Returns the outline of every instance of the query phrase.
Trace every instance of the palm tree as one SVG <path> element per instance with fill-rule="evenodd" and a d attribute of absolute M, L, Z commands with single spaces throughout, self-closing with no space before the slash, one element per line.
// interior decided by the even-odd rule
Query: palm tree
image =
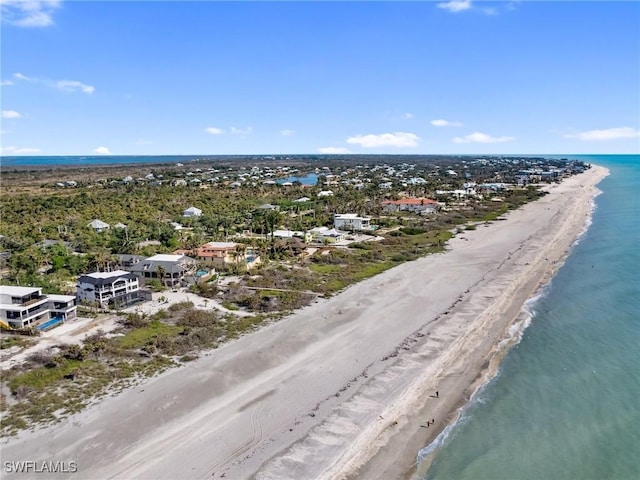
<path fill-rule="evenodd" d="M 157 270 L 157 275 L 159 279 L 163 286 L 167 286 L 165 284 L 164 278 L 166 273 L 166 269 L 160 265 L 159 265 L 156 270 Z"/>

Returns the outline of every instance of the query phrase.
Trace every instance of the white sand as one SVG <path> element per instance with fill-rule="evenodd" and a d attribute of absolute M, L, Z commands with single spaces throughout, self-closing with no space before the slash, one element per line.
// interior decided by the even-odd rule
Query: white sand
<path fill-rule="evenodd" d="M 472 390 L 496 345 L 519 314 L 522 304 L 557 267 L 588 219 L 596 184 L 606 173 L 606 169 L 597 167 L 550 188 L 550 195 L 507 215 L 507 219 L 469 231 L 450 242 L 450 251 L 408 263 L 354 286 L 332 299 L 322 300 L 276 324 L 235 341 L 182 368 L 172 370 L 94 406 L 56 426 L 25 433 L 2 443 L 2 460 L 77 461 L 79 478 L 157 479 L 214 478 L 304 479 L 356 477 L 389 479 L 411 474 L 415 455 L 447 422 Z M 433 416 L 437 424 L 427 429 L 418 426 Z M 439 399 L 429 397 L 439 389 Z"/>

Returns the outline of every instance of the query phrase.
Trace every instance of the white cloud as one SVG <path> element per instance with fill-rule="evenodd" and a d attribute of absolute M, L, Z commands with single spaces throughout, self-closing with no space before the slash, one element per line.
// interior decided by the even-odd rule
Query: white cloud
<path fill-rule="evenodd" d="M 460 122 L 453 122 L 442 119 L 431 120 L 431 125 L 438 127 L 460 127 L 464 125 Z"/>
<path fill-rule="evenodd" d="M 320 147 L 322 148 L 318 148 L 318 152 L 324 154 L 347 154 L 351 153 L 348 148 L 340 147 Z"/>
<path fill-rule="evenodd" d="M 94 151 L 94 153 L 104 155 L 111 155 L 111 152 L 108 147 L 102 146 L 98 146 Z"/>
<path fill-rule="evenodd" d="M 6 147 L 0 147 L 0 155 L 9 155 L 28 154 L 32 154 L 39 153 L 41 150 L 37 148 L 31 148 L 21 147 L 10 146 Z"/>
<path fill-rule="evenodd" d="M 294 130 L 286 129 L 285 130 L 281 130 L 280 133 L 283 136 L 290 136 L 294 134 L 295 132 Z"/>
<path fill-rule="evenodd" d="M 50 88 L 55 88 L 63 91 L 72 92 L 80 91 L 86 94 L 91 94 L 95 91 L 95 87 L 83 83 L 78 81 L 68 80 L 52 81 L 47 79 L 43 79 L 27 76 L 21 73 L 14 73 L 14 78 L 31 83 L 40 84 Z"/>
<path fill-rule="evenodd" d="M 20 80 L 31 82 L 35 82 L 38 80 L 22 74 L 22 73 L 17 72 L 19 73 L 14 73 L 14 77 Z"/>
<path fill-rule="evenodd" d="M 0 86 L 8 86 L 13 85 L 13 82 L 10 80 L 2 80 L 4 81 L 0 81 Z"/>
<path fill-rule="evenodd" d="M 438 3 L 436 7 L 447 10 L 453 13 L 455 13 L 471 9 L 472 7 L 471 0 L 449 0 L 451 1 Z"/>
<path fill-rule="evenodd" d="M 233 134 L 240 135 L 247 135 L 253 132 L 253 128 L 250 126 L 245 129 L 240 129 L 235 127 L 231 127 L 229 131 Z"/>
<path fill-rule="evenodd" d="M 612 128 L 600 130 L 593 130 L 571 134 L 564 134 L 565 138 L 582 140 L 583 141 L 602 141 L 632 138 L 636 138 L 640 137 L 640 131 L 637 130 L 631 127 L 619 127 L 615 128 Z"/>
<path fill-rule="evenodd" d="M 213 135 L 219 135 L 224 133 L 225 132 L 221 129 L 214 127 L 207 127 L 205 130 L 205 132 Z"/>
<path fill-rule="evenodd" d="M 365 148 L 388 147 L 412 147 L 416 146 L 420 140 L 418 136 L 412 133 L 402 132 L 397 132 L 393 133 L 386 133 L 377 135 L 373 134 L 365 135 L 360 135 L 348 138 L 346 143 L 357 144 Z"/>
<path fill-rule="evenodd" d="M 12 110 L 2 110 L 2 118 L 7 119 L 15 119 L 22 118 L 22 116 L 19 112 Z"/>
<path fill-rule="evenodd" d="M 12 25 L 22 27 L 46 27 L 54 24 L 53 17 L 54 11 L 61 7 L 61 0 L 2 0 L 1 4 L 2 22 Z"/>
<path fill-rule="evenodd" d="M 57 82 L 56 85 L 57 88 L 64 91 L 73 92 L 79 90 L 86 94 L 92 94 L 95 90 L 94 86 L 90 86 L 77 81 L 62 80 Z"/>
<path fill-rule="evenodd" d="M 492 137 L 486 134 L 478 132 L 473 133 L 463 137 L 457 137 L 453 139 L 453 143 L 482 143 L 486 144 L 497 143 L 502 143 L 509 142 L 515 140 L 515 137 L 507 136 L 496 137 Z"/>
<path fill-rule="evenodd" d="M 411 119 L 415 116 L 411 113 L 409 112 L 407 112 L 403 114 L 403 118 L 406 119 Z"/>

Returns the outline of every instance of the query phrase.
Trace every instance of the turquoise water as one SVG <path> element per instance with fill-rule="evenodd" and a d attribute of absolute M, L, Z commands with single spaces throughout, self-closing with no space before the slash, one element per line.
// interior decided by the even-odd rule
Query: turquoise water
<path fill-rule="evenodd" d="M 431 480 L 519 480 L 523 479 L 568 480 L 640 479 L 640 156 L 591 156 L 578 158 L 606 166 L 612 173 L 598 185 L 603 193 L 597 197 L 592 225 L 575 246 L 565 264 L 544 291 L 541 297 L 532 304 L 533 318 L 520 343 L 507 354 L 496 377 L 478 393 L 437 452 L 425 478 Z"/>

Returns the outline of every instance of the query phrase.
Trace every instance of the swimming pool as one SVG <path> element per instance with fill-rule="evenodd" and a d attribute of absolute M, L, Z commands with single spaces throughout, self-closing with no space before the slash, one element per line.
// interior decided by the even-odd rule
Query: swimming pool
<path fill-rule="evenodd" d="M 64 319 L 63 318 L 58 316 L 51 319 L 37 326 L 36 329 L 41 330 L 39 331 L 44 331 L 54 327 L 62 323 L 63 323 Z"/>

